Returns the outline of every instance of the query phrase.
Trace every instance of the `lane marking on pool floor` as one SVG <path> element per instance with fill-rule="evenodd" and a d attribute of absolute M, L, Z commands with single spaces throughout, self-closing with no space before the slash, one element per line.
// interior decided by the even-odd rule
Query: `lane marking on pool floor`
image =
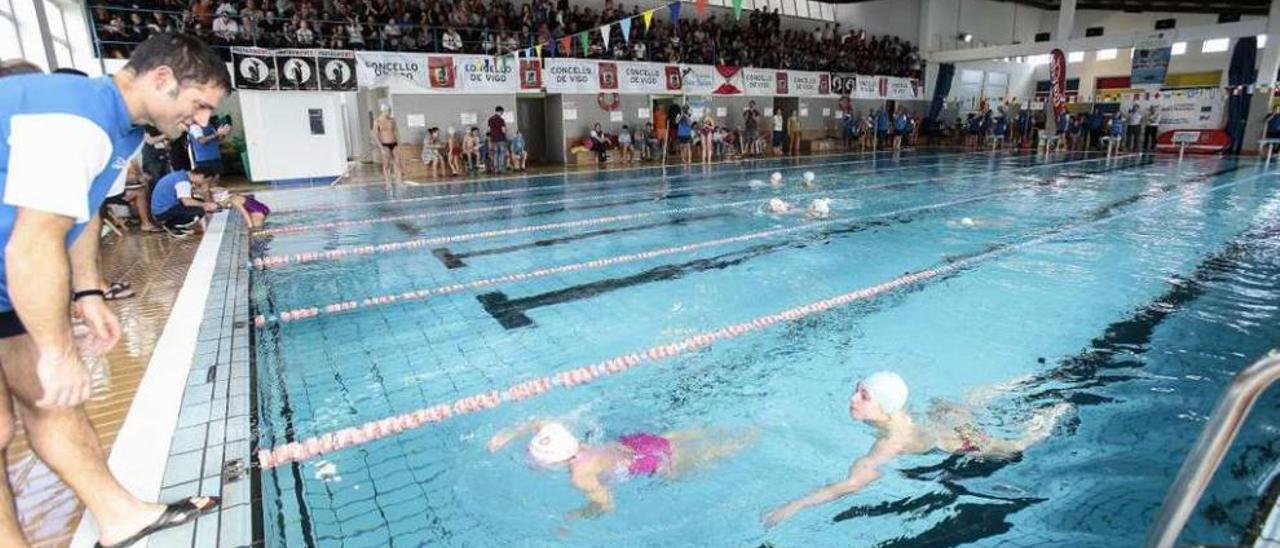
<path fill-rule="evenodd" d="M 658 362 L 748 334 L 763 330 L 781 322 L 793 322 L 833 308 L 869 299 L 980 264 L 991 258 L 1037 245 L 1077 230 L 1159 208 L 1176 197 L 1165 194 L 1154 197 L 1155 203 L 1116 214 L 1042 231 L 1042 235 L 903 275 L 878 284 L 691 336 L 678 341 L 620 355 L 601 361 L 512 384 L 501 390 L 489 390 L 400 414 L 257 451 L 258 464 L 263 469 L 269 469 L 384 438 L 431 423 L 441 422 L 450 418 L 544 395 L 557 388 L 565 389 L 590 383 L 602 377 L 620 374 L 645 363 Z M 1207 194 L 1252 180 L 1278 174 L 1264 173 L 1209 187 Z"/>
<path fill-rule="evenodd" d="M 409 213 L 316 223 L 285 225 L 257 230 L 252 234 L 256 237 L 289 234 L 416 220 L 423 220 L 451 216 L 500 211 L 508 211 L 541 206 L 597 201 L 612 199 L 653 195 L 656 190 L 650 188 L 641 190 L 548 200 L 489 206 L 443 209 L 429 212 Z M 698 193 L 686 197 L 701 197 L 714 195 L 712 189 L 721 189 L 721 193 L 755 190 L 753 186 L 744 186 L 742 179 L 703 185 L 690 186 L 680 190 Z M 860 171 L 849 173 L 840 173 L 841 177 L 851 175 L 877 175 L 905 170 L 931 168 L 950 168 L 955 169 L 979 167 L 979 165 L 940 163 L 935 165 L 915 165 L 882 170 Z M 1029 156 L 1008 156 L 1007 159 L 1024 158 Z M 785 182 L 770 188 L 784 188 Z M 487 221 L 480 218 L 477 222 Z M 623 203 L 618 206 L 631 205 Z"/>
<path fill-rule="evenodd" d="M 455 199 L 464 199 L 538 192 L 557 189 L 590 190 L 594 187 L 616 186 L 620 183 L 651 181 L 657 178 L 667 181 L 700 176 L 704 173 L 685 173 L 666 175 L 666 169 L 678 169 L 682 171 L 703 167 L 680 165 L 667 168 L 659 166 L 639 169 L 663 169 L 663 174 L 640 177 L 631 177 L 614 180 L 570 182 L 539 186 L 486 191 L 464 194 L 453 194 L 342 203 L 335 203 L 277 211 L 277 215 L 321 211 L 373 205 L 389 205 Z M 777 170 L 781 171 L 881 161 L 880 157 L 862 160 L 821 161 L 807 166 L 792 166 L 752 167 L 735 164 L 746 168 L 735 171 L 723 172 L 719 175 L 741 174 Z M 973 151 L 966 152 L 925 155 L 917 153 L 905 158 L 900 155 L 886 156 L 885 161 L 897 161 L 942 158 L 971 155 L 992 155 L 991 151 Z M 479 181 L 464 181 L 442 182 L 441 185 L 464 184 L 481 184 L 499 180 L 516 180 L 520 177 L 503 179 L 487 179 Z M 771 158 L 751 161 L 771 162 L 792 160 Z M 556 177 L 560 175 L 531 176 L 531 178 Z M 597 176 L 611 172 L 593 173 Z M 880 151 L 872 154 L 886 154 Z"/>
<path fill-rule="evenodd" d="M 617 215 L 597 217 L 503 229 L 448 235 L 319 251 L 264 256 L 252 259 L 246 267 L 260 269 L 285 267 L 320 261 L 329 261 L 345 258 L 387 253 L 410 249 L 512 235 L 570 228 L 576 228 L 628 221 L 663 215 L 669 215 L 768 203 L 771 198 L 753 198 L 753 199 Z M 989 171 L 957 177 L 948 175 L 922 179 L 832 191 L 816 191 L 789 195 L 782 198 L 793 200 L 834 195 L 896 187 L 911 186 L 943 180 L 961 180 L 993 174 Z M 1113 161 L 1141 155 L 1126 155 L 1113 158 L 1095 158 L 1051 163 L 999 171 L 1007 173 L 1100 161 Z"/>
<path fill-rule="evenodd" d="M 1034 189 L 1020 186 L 972 197 L 906 208 L 864 216 L 816 221 L 797 226 L 765 230 L 716 239 L 561 265 L 465 282 L 312 306 L 284 310 L 275 315 L 259 314 L 253 320 L 258 328 L 277 321 L 283 323 L 403 302 L 417 301 L 464 291 L 535 279 L 552 275 L 593 269 L 691 252 L 713 247 L 773 237 L 793 233 L 811 231 L 830 226 L 859 224 L 877 219 L 956 206 Z"/>

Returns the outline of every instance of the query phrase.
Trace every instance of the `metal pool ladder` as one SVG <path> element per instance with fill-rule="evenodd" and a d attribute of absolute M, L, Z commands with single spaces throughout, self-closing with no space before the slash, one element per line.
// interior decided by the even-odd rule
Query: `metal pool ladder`
<path fill-rule="evenodd" d="M 1172 548 L 1231 445 L 1237 433 L 1257 399 L 1263 391 L 1280 378 L 1280 355 L 1274 351 L 1237 374 L 1218 403 L 1197 441 L 1192 448 L 1164 500 L 1159 514 L 1148 531 L 1145 545 L 1149 548 Z"/>

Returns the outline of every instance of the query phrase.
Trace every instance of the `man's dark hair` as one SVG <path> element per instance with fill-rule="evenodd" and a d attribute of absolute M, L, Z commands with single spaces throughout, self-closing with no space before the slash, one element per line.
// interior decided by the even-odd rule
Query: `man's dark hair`
<path fill-rule="evenodd" d="M 73 75 L 77 76 L 88 77 L 88 74 L 75 68 L 63 67 L 52 71 L 53 74 L 62 74 Z"/>
<path fill-rule="evenodd" d="M 497 106 L 495 110 L 495 112 L 502 113 L 500 112 L 504 112 L 504 108 L 501 106 Z"/>
<path fill-rule="evenodd" d="M 199 167 L 194 167 L 188 171 L 193 175 L 198 175 L 204 178 L 210 178 L 218 176 L 220 174 L 216 171 L 211 169 Z"/>
<path fill-rule="evenodd" d="M 212 85 L 230 92 L 234 90 L 225 62 L 203 41 L 189 34 L 177 33 L 160 33 L 152 36 L 140 44 L 133 52 L 125 68 L 139 75 L 162 66 L 168 66 L 173 72 L 180 86 L 193 85 Z"/>
<path fill-rule="evenodd" d="M 13 59 L 0 62 L 0 77 L 14 76 L 26 74 L 39 74 L 43 73 L 40 67 L 22 59 Z"/>

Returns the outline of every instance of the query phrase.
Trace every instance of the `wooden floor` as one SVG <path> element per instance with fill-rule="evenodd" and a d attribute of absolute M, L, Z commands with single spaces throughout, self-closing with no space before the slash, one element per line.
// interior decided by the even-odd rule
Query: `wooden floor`
<path fill-rule="evenodd" d="M 107 281 L 129 281 L 136 292 L 135 296 L 112 303 L 121 321 L 122 339 L 94 369 L 94 398 L 85 407 L 108 453 L 119 431 L 155 345 L 164 327 L 200 240 L 198 234 L 178 241 L 165 234 L 143 234 L 132 228 L 123 238 L 113 234 L 104 239 L 102 250 L 103 273 Z M 20 427 L 18 436 L 7 452 L 9 478 L 14 491 L 20 517 L 28 539 L 35 547 L 67 547 L 84 508 L 74 495 L 30 450 Z"/>

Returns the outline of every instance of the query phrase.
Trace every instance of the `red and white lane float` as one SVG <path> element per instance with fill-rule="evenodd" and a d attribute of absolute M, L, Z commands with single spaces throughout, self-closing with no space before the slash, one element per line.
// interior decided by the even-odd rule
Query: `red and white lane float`
<path fill-rule="evenodd" d="M 337 260 L 343 258 L 395 252 L 412 249 L 498 237 L 554 230 L 586 227 L 641 219 L 655 216 L 677 214 L 763 204 L 770 199 L 752 199 L 729 202 L 645 212 L 607 216 L 528 226 L 417 239 L 328 250 L 259 257 L 250 261 L 249 266 L 256 269 L 279 268 L 319 261 Z M 904 181 L 833 191 L 817 191 L 791 194 L 782 198 L 790 201 L 906 185 L 923 184 L 938 181 L 953 181 L 976 177 L 989 176 L 989 172 L 965 176 L 942 176 L 910 181 Z M 1052 164 L 1058 166 L 1086 162 L 1105 161 L 1104 157 Z M 1019 169 L 1037 169 L 1046 167 L 1042 165 Z"/>
<path fill-rule="evenodd" d="M 478 289 L 553 275 L 611 266 L 677 254 L 692 252 L 707 248 L 813 230 L 836 224 L 847 224 L 954 206 L 983 200 L 1012 192 L 1012 190 L 989 193 L 968 198 L 895 210 L 879 214 L 850 218 L 819 221 L 790 227 L 760 231 L 724 238 L 627 254 L 477 280 L 470 282 L 453 284 L 321 305 L 285 310 L 276 315 L 259 315 L 254 318 L 255 326 L 260 327 L 273 323 L 283 323 L 399 302 L 416 301 L 467 290 Z"/>

